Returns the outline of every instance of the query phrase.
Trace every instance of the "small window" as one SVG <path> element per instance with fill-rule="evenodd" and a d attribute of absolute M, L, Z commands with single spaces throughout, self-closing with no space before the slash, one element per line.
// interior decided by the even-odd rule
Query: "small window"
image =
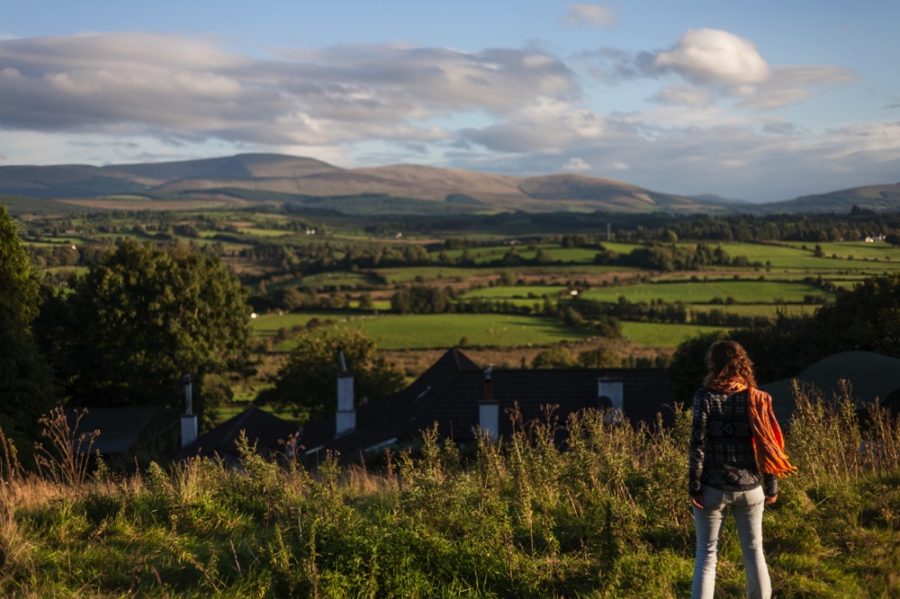
<path fill-rule="evenodd" d="M 488 438 L 496 440 L 499 436 L 499 405 L 496 403 L 483 403 L 479 405 L 479 428 L 487 434 Z"/>

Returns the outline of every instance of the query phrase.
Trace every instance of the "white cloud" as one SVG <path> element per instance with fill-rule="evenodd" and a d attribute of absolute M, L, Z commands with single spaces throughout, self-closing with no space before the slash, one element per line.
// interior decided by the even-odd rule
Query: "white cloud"
<path fill-rule="evenodd" d="M 503 152 L 542 152 L 559 153 L 571 144 L 600 139 L 604 134 L 604 120 L 599 114 L 571 103 L 545 97 L 536 99 L 533 103 L 514 113 L 506 119 L 482 128 L 465 128 L 460 131 L 462 138 L 492 150 Z"/>
<path fill-rule="evenodd" d="M 801 102 L 828 86 L 853 82 L 859 78 L 853 70 L 835 65 L 771 65 L 752 42 L 728 31 L 713 29 L 691 29 L 684 33 L 674 45 L 667 50 L 630 54 L 614 49 L 606 48 L 593 53 L 603 66 L 593 65 L 593 72 L 608 80 L 626 80 L 644 77 L 657 78 L 676 76 L 690 85 L 666 85 L 650 99 L 663 104 L 688 104 L 699 105 L 712 101 L 727 99 L 734 101 L 737 107 L 760 111 L 768 111 Z"/>
<path fill-rule="evenodd" d="M 474 53 L 438 48 L 385 45 L 349 46 L 319 50 L 283 50 L 276 59 L 251 58 L 224 51 L 215 40 L 166 35 L 117 33 L 0 40 L 0 98 L 0 127 L 26 130 L 134 134 L 191 139 L 215 138 L 235 142 L 317 147 L 372 139 L 431 142 L 451 138 L 452 134 L 433 124 L 434 119 L 480 110 L 497 118 L 527 112 L 536 97 L 548 102 L 576 102 L 581 92 L 574 73 L 556 56 L 534 49 L 489 49 Z"/>
<path fill-rule="evenodd" d="M 713 95 L 707 90 L 696 86 L 686 85 L 670 85 L 662 88 L 652 99 L 657 102 L 664 104 L 701 106 L 709 104 L 713 99 Z"/>
<path fill-rule="evenodd" d="M 654 67 L 662 71 L 673 71 L 698 84 L 752 84 L 767 81 L 771 75 L 770 67 L 757 50 L 753 43 L 727 31 L 712 29 L 692 29 L 683 34 L 674 47 L 669 50 L 657 53 L 653 60 Z"/>
<path fill-rule="evenodd" d="M 592 169 L 592 166 L 583 159 L 579 157 L 573 157 L 566 161 L 562 166 L 562 170 L 577 171 L 587 171 Z"/>
<path fill-rule="evenodd" d="M 564 21 L 569 24 L 580 24 L 604 28 L 615 26 L 617 20 L 615 12 L 610 6 L 599 4 L 573 4 L 568 7 L 567 14 Z"/>
<path fill-rule="evenodd" d="M 454 157 L 454 165 L 523 174 L 558 172 L 561 156 L 566 160 L 578 158 L 593 166 L 592 172 L 598 174 L 627 169 L 627 181 L 652 189 L 683 194 L 713 193 L 755 201 L 776 201 L 816 192 L 823 192 L 865 184 L 894 182 L 900 169 L 900 121 L 849 124 L 827 131 L 798 130 L 793 135 L 776 135 L 760 129 L 755 114 L 728 123 L 709 125 L 697 120 L 681 125 L 647 121 L 640 112 L 624 117 L 608 117 L 604 138 L 574 143 L 561 153 L 536 152 L 525 154 L 473 155 L 469 152 Z"/>
<path fill-rule="evenodd" d="M 791 104 L 798 103 L 815 94 L 818 89 L 826 86 L 854 82 L 858 76 L 848 69 L 839 66 L 823 65 L 806 65 L 804 66 L 776 66 L 772 68 L 770 78 L 760 86 L 739 87 L 733 90 L 733 95 L 740 98 L 737 104 L 740 107 L 746 107 L 759 111 L 773 110 Z"/>

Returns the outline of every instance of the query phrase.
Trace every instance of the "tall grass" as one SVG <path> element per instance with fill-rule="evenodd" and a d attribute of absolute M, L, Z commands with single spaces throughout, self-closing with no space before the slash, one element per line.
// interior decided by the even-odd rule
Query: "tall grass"
<path fill-rule="evenodd" d="M 674 428 L 631 427 L 599 412 L 586 412 L 561 423 L 550 410 L 540 423 L 521 423 L 504 443 L 481 438 L 472 452 L 442 440 L 438 430 L 425 431 L 421 452 L 389 455 L 386 466 L 375 473 L 362 466 L 341 467 L 332 455 L 313 473 L 293 462 L 266 461 L 244 443 L 242 469 L 234 470 L 215 460 L 196 459 L 122 478 L 105 475 L 80 481 L 47 480 L 4 466 L 3 492 L 0 502 L 0 593 L 8 595 L 60 596 L 387 597 L 682 597 L 689 593 L 693 551 L 693 526 L 686 496 L 688 413 L 678 412 Z M 789 450 L 801 473 L 783 481 L 779 503 L 765 514 L 766 549 L 775 585 L 781 597 L 836 597 L 895 596 L 900 590 L 897 559 L 900 495 L 900 423 L 880 407 L 871 408 L 862 423 L 848 397 L 828 401 L 801 393 L 789 437 Z M 742 596 L 745 583 L 734 528 L 727 524 L 723 533 L 718 585 L 723 597 Z"/>

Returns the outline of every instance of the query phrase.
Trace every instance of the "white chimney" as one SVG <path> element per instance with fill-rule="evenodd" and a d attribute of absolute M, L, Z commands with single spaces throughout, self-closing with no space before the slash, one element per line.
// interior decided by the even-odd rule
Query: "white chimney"
<path fill-rule="evenodd" d="M 192 403 L 192 384 L 191 377 L 188 373 L 183 379 L 185 400 L 185 413 L 181 417 L 181 445 L 183 447 L 195 441 L 198 436 L 198 421 L 197 416 L 193 414 Z"/>
<path fill-rule="evenodd" d="M 335 438 L 352 432 L 356 429 L 356 415 L 354 401 L 354 381 L 353 376 L 348 370 L 343 352 L 341 351 L 338 356 L 340 369 L 337 379 L 337 409 L 335 419 Z"/>
<path fill-rule="evenodd" d="M 499 403 L 493 398 L 492 367 L 488 367 L 484 371 L 483 398 L 479 404 L 479 418 L 478 425 L 480 430 L 484 432 L 488 438 L 493 440 L 498 438 L 499 434 Z"/>

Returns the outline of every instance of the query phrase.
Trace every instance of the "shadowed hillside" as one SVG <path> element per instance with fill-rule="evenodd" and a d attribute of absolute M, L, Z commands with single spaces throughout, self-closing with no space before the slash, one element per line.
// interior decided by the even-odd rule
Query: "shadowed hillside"
<path fill-rule="evenodd" d="M 0 193 L 47 198 L 81 198 L 128 194 L 139 194 L 158 199 L 205 197 L 223 195 L 254 201 L 303 201 L 310 198 L 342 198 L 365 195 L 381 197 L 384 212 L 391 212 L 391 198 L 398 200 L 404 213 L 410 211 L 410 200 L 422 201 L 422 212 L 432 212 L 434 202 L 455 202 L 457 209 L 473 211 L 499 211 L 594 210 L 637 213 L 661 211 L 694 212 L 723 208 L 722 203 L 651 191 L 622 181 L 581 175 L 563 174 L 526 178 L 490 173 L 405 164 L 353 169 L 343 169 L 314 159 L 273 154 L 245 154 L 228 157 L 174 162 L 116 165 L 97 167 L 82 165 L 0 167 Z"/>
<path fill-rule="evenodd" d="M 826 193 L 804 196 L 791 200 L 767 204 L 757 207 L 759 210 L 770 213 L 827 212 L 849 212 L 853 206 L 874 210 L 897 210 L 900 206 L 900 183 L 875 185 L 857 187 Z"/>

